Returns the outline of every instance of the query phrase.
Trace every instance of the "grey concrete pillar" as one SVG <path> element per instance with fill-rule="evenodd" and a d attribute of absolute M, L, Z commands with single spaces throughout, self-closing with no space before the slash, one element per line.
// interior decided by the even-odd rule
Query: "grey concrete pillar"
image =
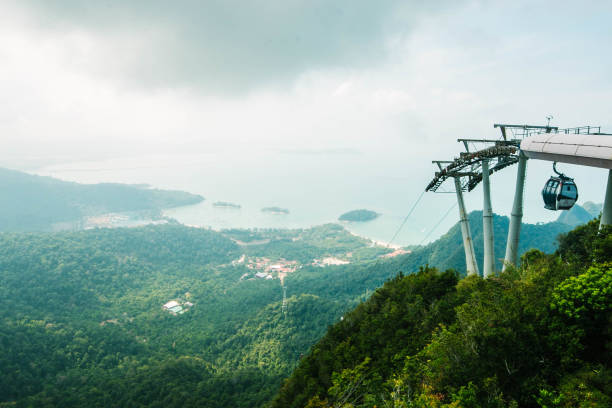
<path fill-rule="evenodd" d="M 612 168 L 608 174 L 608 178 L 607 185 L 604 202 L 600 224 L 600 228 L 605 225 L 612 225 Z"/>
<path fill-rule="evenodd" d="M 477 264 L 468 220 L 462 193 L 460 180 L 459 177 L 455 177 L 454 179 L 458 205 L 462 235 L 466 260 L 466 271 L 468 276 L 473 275 L 479 275 L 479 272 Z"/>
<path fill-rule="evenodd" d="M 513 206 L 511 214 L 507 240 L 506 250 L 503 268 L 504 271 L 508 265 L 516 265 L 518 260 L 518 250 L 523 211 L 523 202 L 525 178 L 526 172 L 527 158 L 524 153 L 520 152 L 519 156 L 515 192 Z"/>
<path fill-rule="evenodd" d="M 482 212 L 483 222 L 484 257 L 483 264 L 483 277 L 487 278 L 495 274 L 494 240 L 493 229 L 493 217 L 490 192 L 489 167 L 488 159 L 483 159 L 482 164 L 483 201 L 483 214 Z"/>

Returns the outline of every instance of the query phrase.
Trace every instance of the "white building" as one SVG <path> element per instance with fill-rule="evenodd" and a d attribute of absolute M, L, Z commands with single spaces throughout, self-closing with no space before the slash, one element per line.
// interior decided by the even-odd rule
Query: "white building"
<path fill-rule="evenodd" d="M 168 310 L 177 306 L 181 306 L 180 305 L 177 301 L 172 300 L 163 305 L 163 308 Z"/>

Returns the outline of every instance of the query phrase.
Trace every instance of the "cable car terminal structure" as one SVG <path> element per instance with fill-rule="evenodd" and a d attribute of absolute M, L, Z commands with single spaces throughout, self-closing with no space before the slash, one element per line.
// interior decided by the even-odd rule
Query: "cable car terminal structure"
<path fill-rule="evenodd" d="M 463 192 L 471 192 L 481 181 L 483 185 L 483 229 L 484 247 L 483 276 L 486 278 L 495 274 L 495 265 L 492 209 L 490 194 L 490 177 L 493 173 L 518 163 L 515 191 L 508 232 L 503 268 L 517 264 L 519 239 L 523 213 L 523 197 L 527 159 L 533 159 L 567 163 L 608 169 L 608 179 L 600 225 L 612 225 L 612 134 L 601 133 L 601 128 L 589 126 L 561 129 L 549 125 L 545 126 L 494 124 L 494 128 L 499 128 L 501 132 L 501 139 L 458 139 L 465 149 L 459 156 L 450 161 L 436 160 L 432 161 L 438 168 L 433 179 L 424 191 L 437 192 L 446 180 L 453 179 L 457 201 L 468 275 L 480 274 L 477 264 L 463 197 Z M 577 188 L 572 179 L 557 172 L 553 163 L 553 168 L 557 176 L 550 179 L 542 190 L 547 209 L 570 209 L 578 197 Z"/>

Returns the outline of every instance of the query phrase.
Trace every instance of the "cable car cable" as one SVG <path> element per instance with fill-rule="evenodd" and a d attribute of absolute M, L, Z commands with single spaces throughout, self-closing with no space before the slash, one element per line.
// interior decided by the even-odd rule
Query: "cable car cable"
<path fill-rule="evenodd" d="M 395 233 L 392 238 L 388 243 L 389 247 L 390 246 L 404 226 L 407 221 L 420 201 L 424 195 L 426 191 L 423 191 L 414 204 Z"/>
<path fill-rule="evenodd" d="M 419 244 L 420 245 L 422 245 L 425 240 L 432 234 L 446 218 L 450 213 L 457 205 L 457 202 L 454 202 L 449 208 L 443 216 L 427 234 Z"/>
<path fill-rule="evenodd" d="M 416 207 L 419 203 L 427 191 L 423 191 L 414 203 L 397 230 L 391 239 L 388 243 L 388 246 L 391 247 L 392 243 L 398 235 L 406 223 L 407 221 L 414 211 Z M 377 267 L 381 258 L 379 257 L 376 261 L 376 262 L 373 266 L 373 268 Z"/>
<path fill-rule="evenodd" d="M 417 206 L 427 191 L 423 191 L 414 203 L 408 213 L 404 218 L 402 222 L 396 231 L 391 239 L 386 243 L 389 248 L 391 247 L 392 243 L 398 235 Z M 378 257 L 375 261 L 368 269 L 373 269 L 377 268 L 382 258 Z"/>

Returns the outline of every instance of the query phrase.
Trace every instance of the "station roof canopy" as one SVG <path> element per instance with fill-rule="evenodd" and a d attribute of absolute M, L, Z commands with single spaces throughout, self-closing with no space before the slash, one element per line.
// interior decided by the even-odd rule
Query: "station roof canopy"
<path fill-rule="evenodd" d="M 541 133 L 530 136 L 522 140 L 520 147 L 521 151 L 529 158 L 543 160 L 575 164 L 603 168 L 612 169 L 612 135 L 599 133 L 600 134 L 594 134 Z"/>

